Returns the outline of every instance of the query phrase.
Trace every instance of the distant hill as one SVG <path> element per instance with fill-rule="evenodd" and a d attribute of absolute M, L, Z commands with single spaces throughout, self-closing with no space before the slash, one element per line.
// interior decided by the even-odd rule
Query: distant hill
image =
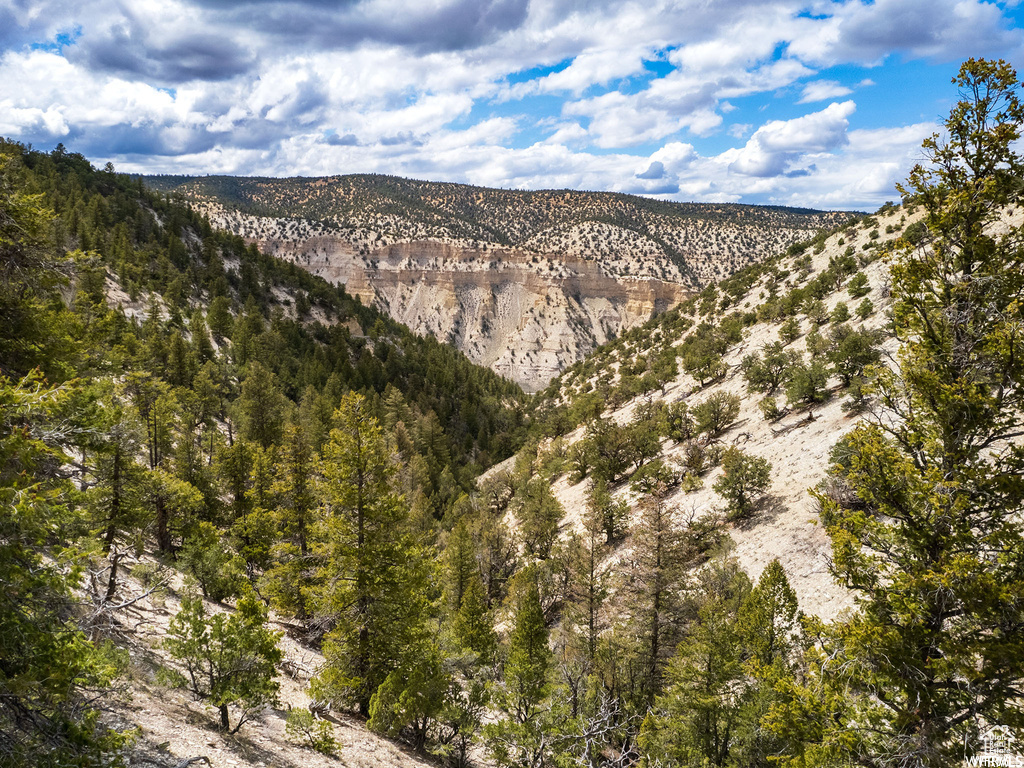
<path fill-rule="evenodd" d="M 735 271 L 777 253 L 821 230 L 849 220 L 853 213 L 729 204 L 671 203 L 631 195 L 560 190 L 532 191 L 499 190 L 374 175 L 350 175 L 319 178 L 271 178 L 159 176 L 144 178 L 150 188 L 177 195 L 222 227 L 347 289 L 418 331 L 454 344 L 473 359 L 535 391 L 595 347 Z"/>

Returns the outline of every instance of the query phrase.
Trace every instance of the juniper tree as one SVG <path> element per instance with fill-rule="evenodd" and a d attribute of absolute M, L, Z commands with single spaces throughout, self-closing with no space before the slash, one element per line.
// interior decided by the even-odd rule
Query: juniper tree
<path fill-rule="evenodd" d="M 853 431 L 837 453 L 834 471 L 855 495 L 820 493 L 822 519 L 832 540 L 834 575 L 856 595 L 858 611 L 830 629 L 819 671 L 830 687 L 815 706 L 833 709 L 809 750 L 793 759 L 848 759 L 865 766 L 945 766 L 959 761 L 983 724 L 1024 725 L 1020 704 L 1024 683 L 1024 545 L 1020 515 L 1024 501 L 1024 450 L 1020 445 L 1024 387 L 1024 232 L 1019 225 L 1002 228 L 1003 215 L 1021 205 L 1023 162 L 1016 150 L 1024 115 L 1016 73 L 1006 63 L 969 59 L 954 80 L 962 95 L 945 122 L 946 134 L 924 141 L 928 165 L 915 166 L 903 191 L 905 201 L 923 206 L 926 231 L 915 246 L 907 242 L 892 263 L 893 327 L 903 343 L 896 369 L 881 373 L 876 384 L 880 412 Z"/>
<path fill-rule="evenodd" d="M 171 620 L 164 646 L 173 657 L 183 662 L 189 687 L 193 694 L 218 708 L 221 727 L 234 733 L 261 708 L 276 701 L 279 685 L 274 679 L 276 666 L 284 656 L 277 644 L 281 634 L 267 629 L 267 611 L 253 594 L 240 599 L 234 612 L 208 615 L 202 600 L 197 597 L 183 597 L 181 610 Z M 234 728 L 229 727 L 229 704 L 241 709 Z"/>
<path fill-rule="evenodd" d="M 749 516 L 754 512 L 760 499 L 771 485 L 771 465 L 765 458 L 747 455 L 734 446 L 730 446 L 724 453 L 722 457 L 723 474 L 712 487 L 727 503 L 728 512 L 727 516 L 730 521 L 738 520 Z"/>

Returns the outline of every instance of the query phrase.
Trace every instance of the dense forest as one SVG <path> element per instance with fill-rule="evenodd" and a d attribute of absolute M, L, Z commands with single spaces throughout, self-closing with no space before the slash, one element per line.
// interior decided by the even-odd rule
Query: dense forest
<path fill-rule="evenodd" d="M 716 487 L 741 522 L 772 469 L 716 442 L 735 403 L 708 399 L 692 414 L 683 402 L 648 408 L 634 426 L 600 418 L 607 405 L 656 390 L 681 363 L 702 386 L 722 376 L 721 350 L 761 314 L 785 323 L 840 284 L 855 298 L 866 280 L 851 256 L 806 284 L 744 313 L 724 314 L 734 299 L 777 264 L 752 268 L 603 350 L 534 399 L 437 342 L 416 337 L 330 285 L 220 232 L 166 196 L 60 147 L 46 155 L 10 141 L 0 145 L 0 503 L 0 765 L 97 766 L 127 761 L 134 733 L 104 717 L 103 698 L 127 665 L 117 629 L 126 561 L 135 560 L 131 578 L 167 589 L 157 570 L 184 574 L 183 598 L 161 645 L 172 660 L 161 679 L 209 703 L 223 731 L 243 730 L 275 701 L 281 652 L 273 618 L 324 658 L 309 686 L 312 705 L 289 713 L 289 726 L 324 754 L 338 750 L 326 710 L 354 712 L 373 729 L 449 765 L 550 766 L 949 766 L 974 752 L 987 725 L 1021 726 L 1024 676 L 1024 463 L 1020 427 L 1024 404 L 1024 231 L 1003 221 L 1021 201 L 1023 163 L 1015 148 L 1024 120 L 1016 75 L 1006 64 L 971 60 L 956 79 L 962 98 L 906 183 L 903 196 L 925 216 L 890 252 L 891 330 L 902 350 L 886 365 L 869 333 L 825 340 L 818 360 L 795 361 L 784 347 L 743 362 L 746 381 L 766 401 L 785 389 L 792 406 L 816 402 L 823 376 L 840 378 L 862 420 L 835 448 L 828 482 L 813 491 L 832 546 L 831 573 L 856 597 L 855 610 L 828 623 L 801 612 L 785 569 L 775 561 L 754 581 L 730 555 L 728 525 L 691 516 L 683 525 L 666 500 L 673 480 L 654 459 L 659 439 L 691 441 L 697 462 L 717 461 L 726 469 Z M 579 526 L 567 526 L 549 481 L 564 471 L 592 478 Z M 571 454 L 559 449 L 558 438 L 585 424 L 586 436 Z M 636 489 L 636 509 L 626 509 L 611 491 L 626 482 Z M 679 329 L 697 329 L 680 345 L 666 340 Z M 481 472 L 514 454 L 505 471 Z M 615 560 L 628 538 L 630 557 Z"/>

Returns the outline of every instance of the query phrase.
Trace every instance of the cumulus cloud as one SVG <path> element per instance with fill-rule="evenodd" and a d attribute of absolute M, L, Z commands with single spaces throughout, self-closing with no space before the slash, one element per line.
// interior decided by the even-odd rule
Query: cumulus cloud
<path fill-rule="evenodd" d="M 215 1 L 201 3 L 216 12 L 215 16 L 228 23 L 252 28 L 262 34 L 281 40 L 312 45 L 320 50 L 371 43 L 409 47 L 422 52 L 442 50 L 468 50 L 482 45 L 520 26 L 527 17 L 528 0 L 453 0 L 424 3 L 407 3 L 400 0 L 374 0 L 336 4 L 319 0 L 296 0 L 292 2 L 265 0 L 255 3 L 231 3 Z"/>
<path fill-rule="evenodd" d="M 825 64 L 847 61 L 876 64 L 895 51 L 917 58 L 930 58 L 947 61 L 973 56 L 983 56 L 1015 49 L 1022 45 L 1022 30 L 1009 28 L 999 4 L 965 0 L 852 0 L 832 8 L 831 16 L 817 25 L 819 34 L 803 36 L 790 44 L 790 53 L 810 61 Z"/>
<path fill-rule="evenodd" d="M 359 146 L 359 141 L 355 134 L 348 133 L 342 136 L 335 132 L 331 132 L 323 137 L 322 140 L 325 144 L 332 146 Z"/>
<path fill-rule="evenodd" d="M 822 80 L 807 83 L 804 87 L 801 97 L 797 103 L 802 104 L 810 103 L 832 99 L 848 95 L 853 92 L 851 88 L 844 86 L 836 81 L 828 80 Z"/>
<path fill-rule="evenodd" d="M 848 118 L 857 109 L 853 100 L 840 103 L 833 103 L 824 110 L 787 121 L 770 121 L 757 130 L 742 149 L 735 152 L 729 167 L 732 172 L 758 177 L 774 176 L 801 170 L 790 167 L 796 162 L 810 155 L 833 150 L 847 143 Z"/>
<path fill-rule="evenodd" d="M 654 180 L 663 178 L 665 174 L 664 164 L 659 161 L 652 161 L 650 163 L 645 171 L 636 173 L 635 175 L 636 179 Z"/>

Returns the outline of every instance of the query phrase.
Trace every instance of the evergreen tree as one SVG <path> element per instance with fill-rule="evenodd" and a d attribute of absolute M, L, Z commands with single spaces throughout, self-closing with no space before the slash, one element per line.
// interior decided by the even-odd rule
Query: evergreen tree
<path fill-rule="evenodd" d="M 103 765 L 103 753 L 118 748 L 121 738 L 100 725 L 99 714 L 90 703 L 93 691 L 107 687 L 117 671 L 116 656 L 100 653 L 73 622 L 72 590 L 78 585 L 82 573 L 80 555 L 62 536 L 82 525 L 71 499 L 73 490 L 58 470 L 68 459 L 59 445 L 70 390 L 43 385 L 38 375 L 13 383 L 0 375 L 0 504 L 4 510 L 0 517 L 0 671 L 0 763 L 53 768 Z"/>
<path fill-rule="evenodd" d="M 750 589 L 749 580 L 734 562 L 715 563 L 702 576 L 699 584 L 697 615 L 684 640 L 667 666 L 667 690 L 658 700 L 659 716 L 648 719 L 640 740 L 650 760 L 660 757 L 678 765 L 722 767 L 736 765 L 735 753 L 749 695 L 743 664 L 744 650 L 738 612 Z"/>
<path fill-rule="evenodd" d="M 971 60 L 964 64 L 955 80 L 962 96 L 945 123 L 947 138 L 933 136 L 923 144 L 930 164 L 912 169 L 904 198 L 924 208 L 927 233 L 916 246 L 907 245 L 892 266 L 893 324 L 903 342 L 898 369 L 881 373 L 876 388 L 883 411 L 853 431 L 836 454 L 835 472 L 855 495 L 856 503 L 846 503 L 843 494 L 820 494 L 823 521 L 832 540 L 835 575 L 857 596 L 857 613 L 831 627 L 818 671 L 831 687 L 809 700 L 831 708 L 837 700 L 829 690 L 849 694 L 826 718 L 813 752 L 866 765 L 947 766 L 961 759 L 984 724 L 1024 725 L 1019 704 L 1024 675 L 1024 537 L 1019 513 L 1024 505 L 1024 453 L 1019 449 L 1020 415 L 1024 409 L 1024 302 L 1024 233 L 1019 226 L 994 230 L 1006 210 L 1021 204 L 1023 162 L 1016 150 L 1024 115 L 1016 74 L 1006 63 Z"/>
<path fill-rule="evenodd" d="M 602 569 L 601 563 L 607 547 L 600 539 L 600 530 L 592 517 L 583 536 L 574 536 L 570 541 L 571 548 L 570 573 L 570 592 L 565 611 L 565 620 L 575 625 L 582 634 L 585 643 L 587 666 L 592 668 L 595 662 L 599 635 L 603 628 L 602 608 L 608 596 L 607 576 Z"/>
<path fill-rule="evenodd" d="M 496 647 L 496 637 L 486 603 L 482 580 L 478 571 L 474 570 L 469 576 L 460 606 L 454 619 L 453 628 L 457 639 L 461 646 L 476 653 L 480 664 L 487 665 L 493 660 Z"/>
<path fill-rule="evenodd" d="M 543 705 L 549 689 L 548 675 L 551 662 L 551 653 L 548 643 L 548 633 L 541 604 L 537 573 L 535 569 L 527 569 L 518 576 L 513 596 L 513 624 L 503 676 L 504 685 L 498 697 L 498 704 L 505 717 L 500 721 L 486 728 L 487 739 L 492 753 L 499 764 L 513 766 L 544 766 L 550 747 L 546 711 Z"/>
<path fill-rule="evenodd" d="M 343 397 L 322 463 L 321 496 L 327 507 L 324 544 L 320 554 L 323 587 L 317 596 L 318 612 L 335 626 L 323 644 L 326 665 L 313 686 L 321 697 L 354 706 L 361 714 L 368 715 L 371 696 L 395 668 L 410 669 L 423 648 L 429 573 L 419 551 L 408 534 L 406 502 L 392 490 L 396 471 L 382 429 L 362 396 L 351 393 Z"/>
<path fill-rule="evenodd" d="M 453 613 L 457 613 L 461 610 L 464 597 L 470 583 L 479 572 L 473 548 L 473 542 L 465 520 L 459 520 L 448 537 L 444 554 L 445 594 L 449 610 Z"/>
<path fill-rule="evenodd" d="M 680 637 L 683 606 L 680 597 L 692 553 L 688 540 L 675 518 L 676 510 L 666 503 L 667 489 L 659 487 L 642 499 L 640 519 L 631 531 L 632 558 L 623 595 L 627 602 L 622 609 L 629 617 L 630 634 L 636 638 L 640 660 L 639 697 L 638 705 L 650 705 L 661 688 L 665 665 Z"/>
<path fill-rule="evenodd" d="M 760 499 L 770 486 L 771 480 L 771 464 L 762 457 L 748 456 L 734 446 L 730 446 L 723 454 L 722 461 L 723 474 L 712 486 L 727 502 L 727 517 L 731 522 L 750 516 L 756 509 Z"/>
<path fill-rule="evenodd" d="M 189 688 L 198 697 L 207 701 L 219 710 L 221 729 L 234 733 L 263 707 L 276 701 L 279 685 L 273 678 L 283 655 L 277 644 L 281 635 L 266 628 L 267 611 L 255 596 L 249 595 L 240 599 L 235 612 L 207 614 L 203 601 L 197 597 L 183 597 L 181 610 L 171 620 L 164 646 L 172 656 L 184 664 Z M 230 728 L 229 704 L 241 709 L 234 728 Z"/>
<path fill-rule="evenodd" d="M 273 374 L 259 362 L 252 362 L 247 368 L 247 373 L 242 383 L 240 395 L 237 402 L 242 435 L 266 449 L 281 441 L 286 401 Z"/>
<path fill-rule="evenodd" d="M 88 501 L 100 539 L 103 555 L 109 557 L 109 570 L 104 600 L 110 601 L 114 596 L 118 585 L 119 564 L 123 554 L 119 546 L 126 538 L 132 546 L 139 546 L 138 538 L 151 518 L 148 502 L 149 477 L 143 467 L 138 464 L 137 457 L 141 444 L 139 436 L 141 428 L 132 409 L 112 394 L 105 401 L 98 438 L 91 447 L 96 452 L 93 472 L 95 485 L 89 490 Z"/>

